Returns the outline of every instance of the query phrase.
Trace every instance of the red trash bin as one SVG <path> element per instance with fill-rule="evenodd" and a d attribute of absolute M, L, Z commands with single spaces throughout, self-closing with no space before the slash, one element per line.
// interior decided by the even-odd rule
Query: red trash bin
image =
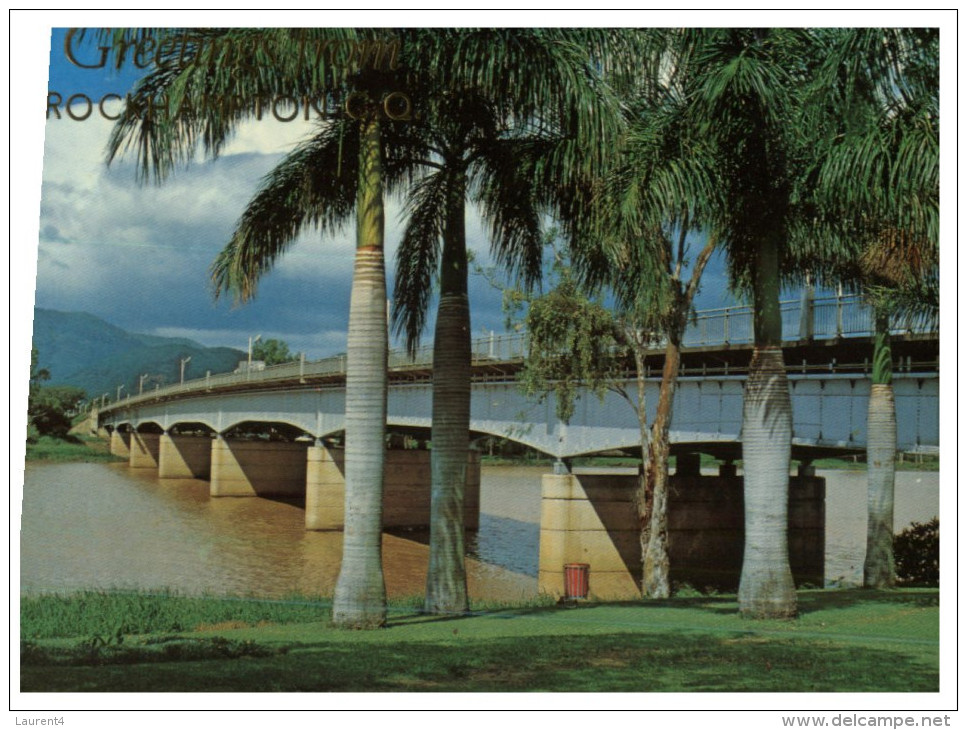
<path fill-rule="evenodd" d="M 589 564 L 583 563 L 570 563 L 564 565 L 565 600 L 580 599 L 587 599 L 589 591 Z"/>

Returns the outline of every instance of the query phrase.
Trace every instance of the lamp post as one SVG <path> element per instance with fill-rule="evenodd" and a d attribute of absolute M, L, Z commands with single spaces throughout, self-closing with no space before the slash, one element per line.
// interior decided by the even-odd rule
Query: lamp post
<path fill-rule="evenodd" d="M 139 381 L 139 395 L 143 394 L 143 385 L 145 380 L 148 376 L 148 374 L 144 374 L 140 376 Z"/>
<path fill-rule="evenodd" d="M 120 402 L 121 392 L 121 391 L 124 387 L 123 383 L 117 387 L 116 401 Z"/>
<path fill-rule="evenodd" d="M 250 377 L 252 363 L 253 347 L 254 343 L 260 340 L 262 334 L 259 334 L 253 337 L 251 335 L 249 338 L 248 351 L 248 356 L 247 377 Z"/>
<path fill-rule="evenodd" d="M 186 364 L 190 362 L 191 358 L 190 356 L 180 360 L 180 381 L 183 385 L 185 374 L 185 368 Z"/>

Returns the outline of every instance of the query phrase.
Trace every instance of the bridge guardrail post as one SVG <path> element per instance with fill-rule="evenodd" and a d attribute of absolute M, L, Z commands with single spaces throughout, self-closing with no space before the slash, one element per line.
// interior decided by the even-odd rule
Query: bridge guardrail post
<path fill-rule="evenodd" d="M 841 283 L 837 288 L 836 303 L 836 337 L 839 338 L 843 336 L 843 291 Z"/>
<path fill-rule="evenodd" d="M 815 295 L 814 288 L 811 282 L 807 280 L 807 283 L 803 290 L 801 301 L 799 336 L 799 340 L 812 340 L 814 336 L 815 326 L 814 318 L 815 314 Z"/>

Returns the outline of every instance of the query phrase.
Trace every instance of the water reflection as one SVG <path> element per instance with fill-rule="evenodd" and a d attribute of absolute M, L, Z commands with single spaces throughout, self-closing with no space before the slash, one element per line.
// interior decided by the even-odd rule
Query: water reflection
<path fill-rule="evenodd" d="M 66 464 L 62 465 L 30 465 L 26 472 L 21 531 L 21 591 L 26 593 L 84 589 L 171 589 L 179 592 L 271 596 L 332 594 L 341 558 L 342 534 L 335 532 L 306 532 L 304 528 L 304 508 L 301 500 L 273 500 L 250 498 L 208 498 L 208 482 L 190 479 L 159 479 L 149 470 L 132 470 L 121 464 Z M 473 598 L 516 599 L 536 595 L 537 524 L 522 523 L 534 534 L 522 541 L 506 524 L 516 521 L 484 514 L 479 532 L 468 541 L 468 588 Z M 387 592 L 394 597 L 421 595 L 424 589 L 428 556 L 428 535 L 416 531 L 383 535 L 383 553 Z M 489 493 L 490 501 L 500 509 L 515 510 L 515 489 L 529 487 L 539 500 L 539 471 L 508 480 L 498 478 Z"/>
<path fill-rule="evenodd" d="M 327 595 L 333 591 L 341 556 L 342 533 L 304 531 L 304 509 L 301 501 L 248 498 L 209 498 L 207 481 L 158 479 L 152 470 L 132 470 L 121 464 L 53 464 L 27 466 L 21 521 L 21 591 L 27 593 L 86 589 L 170 589 L 180 592 L 279 597 L 292 594 Z M 512 600 L 537 595 L 541 467 L 486 467 L 482 473 L 480 530 L 468 535 L 468 588 L 473 598 Z M 825 472 L 827 479 L 826 582 L 853 585 L 861 581 L 865 536 L 866 478 L 863 472 Z M 429 550 L 427 531 L 398 531 L 383 536 L 384 570 L 388 593 L 396 598 L 423 594 Z M 897 478 L 895 525 L 900 530 L 912 521 L 924 521 L 939 513 L 937 473 L 899 472 Z"/>

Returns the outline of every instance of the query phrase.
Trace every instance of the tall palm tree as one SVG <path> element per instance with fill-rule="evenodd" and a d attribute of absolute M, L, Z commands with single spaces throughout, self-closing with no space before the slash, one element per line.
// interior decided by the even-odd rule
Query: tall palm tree
<path fill-rule="evenodd" d="M 868 517 L 864 586 L 889 587 L 896 581 L 893 560 L 893 511 L 896 447 L 896 413 L 892 383 L 891 320 L 897 312 L 930 317 L 938 311 L 937 289 L 939 198 L 939 38 L 935 29 L 847 29 L 834 34 L 820 80 L 828 126 L 823 153 L 814 179 L 818 209 L 830 236 L 843 238 L 852 256 L 828 264 L 829 275 L 862 291 L 873 311 L 873 363 L 867 426 Z"/>
<path fill-rule="evenodd" d="M 430 553 L 424 610 L 430 613 L 461 613 L 469 609 L 464 561 L 464 498 L 470 435 L 470 317 L 465 212 L 468 199 L 479 199 L 487 184 L 481 181 L 512 159 L 510 145 L 500 137 L 502 126 L 493 103 L 467 89 L 457 98 L 450 98 L 445 107 L 438 107 L 419 131 L 426 141 L 425 154 L 410 160 L 415 180 L 408 197 L 407 220 L 398 254 L 393 318 L 411 351 L 417 346 L 427 315 L 434 272 L 438 270 L 439 298 L 437 305 L 433 354 Z M 489 217 L 502 222 L 492 226 L 495 250 L 509 257 L 540 248 L 540 215 L 525 186 L 518 183 L 514 189 L 519 195 L 512 209 L 498 206 Z M 528 269 L 530 278 L 539 273 Z"/>
<path fill-rule="evenodd" d="M 781 347 L 780 289 L 790 254 L 790 229 L 798 211 L 792 194 L 805 152 L 796 127 L 818 46 L 811 31 L 792 29 L 712 29 L 682 31 L 676 55 L 683 67 L 690 106 L 690 125 L 714 147 L 716 180 L 726 200 L 718 228 L 728 257 L 732 286 L 749 294 L 753 310 L 754 346 L 744 396 L 742 442 L 744 469 L 745 545 L 739 591 L 739 612 L 748 617 L 787 617 L 796 615 L 796 598 L 788 557 L 787 522 L 792 426 L 791 403 Z"/>
<path fill-rule="evenodd" d="M 246 233 L 243 220 L 227 249 L 236 256 L 220 256 L 212 269 L 217 291 L 232 290 L 242 300 L 254 295 L 256 282 L 305 221 L 336 228 L 355 209 L 357 213 L 357 243 L 347 353 L 347 417 L 346 524 L 343 561 L 334 596 L 333 621 L 340 626 L 377 627 L 386 621 L 385 591 L 381 561 L 381 518 L 386 397 L 387 324 L 383 254 L 383 193 L 378 105 L 364 103 L 354 135 L 346 133 L 346 125 L 335 125 L 339 135 L 324 134 L 321 147 L 314 149 L 331 165 L 320 170 L 324 179 L 340 169 L 343 142 L 356 136 L 358 154 L 356 183 L 351 186 L 337 174 L 320 185 L 335 196 L 304 210 L 301 221 L 281 221 L 277 215 L 254 251 L 239 245 Z M 135 92 L 145 99 L 163 101 L 149 113 L 130 104 L 116 124 L 109 143 L 109 160 L 133 147 L 142 179 L 152 175 L 161 182 L 179 162 L 189 163 L 201 141 L 205 154 L 215 157 L 240 122 L 260 115 L 278 96 L 340 99 L 346 87 L 375 97 L 392 73 L 359 53 L 330 64 L 320 50 L 335 41 L 346 44 L 379 38 L 380 33 L 340 29 L 215 29 L 190 31 L 155 31 L 160 49 L 164 39 L 179 35 L 181 43 L 169 43 L 170 63 L 160 63 L 138 83 Z M 186 49 L 192 62 L 183 62 Z"/>
<path fill-rule="evenodd" d="M 417 106 L 415 118 L 407 124 L 383 125 L 382 138 L 386 183 L 406 196 L 406 224 L 399 257 L 393 309 L 398 329 L 413 349 L 425 325 L 435 268 L 439 265 L 440 291 L 434 345 L 430 560 L 425 609 L 438 614 L 467 610 L 463 530 L 463 500 L 469 444 L 470 373 L 469 312 L 464 209 L 468 198 L 479 201 L 491 226 L 496 258 L 529 280 L 539 274 L 540 250 L 539 182 L 551 176 L 563 177 L 591 164 L 617 135 L 615 100 L 593 72 L 593 57 L 629 65 L 635 54 L 626 51 L 632 42 L 609 31 L 416 29 L 403 32 L 399 62 Z M 317 143 L 309 141 L 284 161 L 251 202 L 232 241 L 216 264 L 216 272 L 251 272 L 262 272 L 321 203 L 312 198 L 316 186 L 311 151 Z"/>
<path fill-rule="evenodd" d="M 541 196 L 550 177 L 566 181 L 599 165 L 619 133 L 616 100 L 603 84 L 596 63 L 627 69 L 634 62 L 634 33 L 546 29 L 444 30 L 417 44 L 418 53 L 411 57 L 404 46 L 403 62 L 432 87 L 422 94 L 426 124 L 414 132 L 422 135 L 425 156 L 411 158 L 417 180 L 409 199 L 408 220 L 398 257 L 397 282 L 394 294 L 394 320 L 410 348 L 416 347 L 425 324 L 433 273 L 439 264 L 439 293 L 434 342 L 431 478 L 431 532 L 425 610 L 432 613 L 462 612 L 468 608 L 464 562 L 463 511 L 470 424 L 470 315 L 467 279 L 468 271 L 464 212 L 468 199 L 478 202 L 491 231 L 492 247 L 497 260 L 519 275 L 527 286 L 541 274 Z"/>

